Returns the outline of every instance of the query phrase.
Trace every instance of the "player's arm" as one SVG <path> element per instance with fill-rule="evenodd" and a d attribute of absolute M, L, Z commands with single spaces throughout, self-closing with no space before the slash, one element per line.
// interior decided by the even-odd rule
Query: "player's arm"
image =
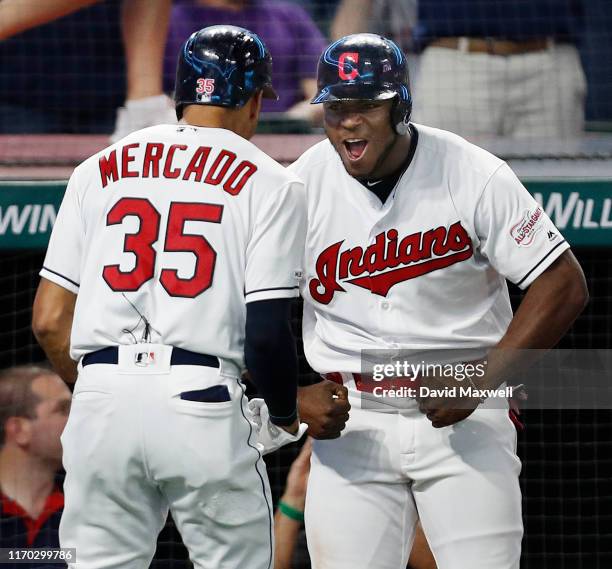
<path fill-rule="evenodd" d="M 561 338 L 580 314 L 588 301 L 588 291 L 583 271 L 571 251 L 566 250 L 533 281 L 510 324 L 506 333 L 487 357 L 487 370 L 483 378 L 473 380 L 477 388 L 494 389 L 500 386 L 508 376 L 513 376 L 521 369 L 528 367 L 537 356 L 536 350 L 546 350 L 552 348 Z M 471 406 L 457 405 L 452 400 L 440 405 L 431 398 L 420 403 L 420 407 L 436 428 L 450 425 L 459 422 L 471 414 L 477 405 L 477 400 Z"/>
<path fill-rule="evenodd" d="M 518 350 L 545 350 L 553 347 L 560 340 L 580 314 L 588 302 L 589 296 L 585 277 L 581 267 L 571 251 L 567 250 L 550 265 L 530 286 L 511 322 L 506 333 L 489 356 L 485 383 L 487 387 L 498 387 L 505 379 L 510 371 L 514 372 L 518 364 L 527 365 L 524 353 L 520 354 Z"/>
<path fill-rule="evenodd" d="M 41 279 L 34 302 L 32 326 L 35 336 L 59 375 L 66 381 L 74 382 L 77 376 L 76 363 L 70 357 L 69 352 L 71 331 L 76 300 L 79 290 L 81 255 L 84 233 L 80 209 L 80 203 L 77 190 L 80 186 L 78 168 L 71 177 L 54 224 L 42 269 L 40 273 Z"/>
<path fill-rule="evenodd" d="M 297 417 L 297 359 L 295 343 L 291 330 L 290 319 L 291 300 L 298 296 L 298 281 L 303 254 L 306 229 L 306 214 L 302 184 L 297 179 L 286 181 L 276 188 L 271 180 L 263 186 L 255 185 L 250 195 L 255 204 L 253 223 L 246 251 L 245 290 L 246 309 L 245 360 L 252 379 L 267 404 L 271 422 L 293 432 L 297 432 L 299 425 Z"/>
<path fill-rule="evenodd" d="M 42 277 L 34 301 L 32 327 L 35 336 L 57 373 L 66 381 L 72 383 L 77 379 L 77 363 L 71 359 L 69 351 L 70 345 L 70 338 L 75 304 L 77 296 L 72 292 Z"/>
<path fill-rule="evenodd" d="M 481 388 L 496 388 L 521 368 L 530 364 L 529 358 L 535 358 L 536 353 L 525 350 L 546 350 L 552 348 L 569 328 L 581 312 L 588 301 L 588 291 L 582 270 L 559 231 L 507 165 L 503 164 L 494 173 L 485 187 L 475 208 L 475 231 L 479 241 L 480 252 L 486 257 L 497 272 L 527 291 L 505 334 L 487 356 L 487 370 L 483 378 L 474 378 L 474 383 Z M 468 416 L 478 404 L 477 399 L 467 408 L 463 404 L 459 410 L 452 400 L 439 407 L 436 401 L 429 399 L 421 402 L 420 406 L 435 427 L 443 427 L 458 422 Z"/>
<path fill-rule="evenodd" d="M 271 422 L 292 433 L 298 432 L 299 423 L 296 402 L 298 365 L 295 342 L 291 329 L 291 298 L 276 298 L 247 303 L 247 310 L 245 336 L 245 360 L 251 378 L 268 407 Z"/>
<path fill-rule="evenodd" d="M 582 311 L 588 301 L 588 290 L 583 272 L 568 244 L 541 207 L 531 196 L 508 166 L 504 164 L 495 172 L 482 194 L 476 209 L 476 230 L 481 240 L 481 250 L 499 273 L 527 291 L 506 332 L 487 358 L 488 366 L 486 375 L 480 382 L 486 387 L 498 387 L 508 376 L 508 372 L 515 372 L 519 365 L 529 365 L 529 350 L 546 350 L 552 348 L 562 337 Z"/>
<path fill-rule="evenodd" d="M 310 368 L 307 362 L 305 364 L 309 371 L 300 375 L 298 390 L 298 406 L 300 418 L 308 425 L 307 435 L 315 439 L 334 439 L 340 437 L 348 419 L 351 406 L 348 400 L 348 391 L 346 387 L 325 379 L 321 375 Z M 289 169 L 300 175 L 297 164 L 292 164 Z"/>

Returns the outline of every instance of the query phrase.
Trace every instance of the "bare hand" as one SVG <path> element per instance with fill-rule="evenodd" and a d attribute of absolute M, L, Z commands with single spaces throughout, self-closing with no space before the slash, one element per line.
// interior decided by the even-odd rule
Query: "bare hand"
<path fill-rule="evenodd" d="M 308 424 L 307 434 L 316 439 L 333 439 L 339 437 L 349 417 L 350 405 L 348 401 L 348 392 L 345 387 L 328 380 L 323 381 L 313 385 L 298 388 L 298 409 L 301 420 Z"/>
<path fill-rule="evenodd" d="M 480 401 L 476 398 L 459 395 L 460 387 L 466 383 L 453 378 L 433 377 L 420 377 L 420 386 L 439 392 L 426 397 L 421 397 L 417 398 L 420 411 L 425 414 L 435 428 L 440 428 L 455 424 L 463 420 L 473 413 Z M 453 388 L 456 387 L 457 395 L 446 395 L 440 391 Z"/>

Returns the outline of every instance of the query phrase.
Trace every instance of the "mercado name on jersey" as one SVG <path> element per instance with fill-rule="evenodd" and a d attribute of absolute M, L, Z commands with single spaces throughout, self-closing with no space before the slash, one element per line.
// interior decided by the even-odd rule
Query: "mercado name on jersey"
<path fill-rule="evenodd" d="M 101 185 L 104 189 L 109 182 L 116 182 L 121 179 L 138 177 L 149 178 L 179 179 L 183 181 L 191 181 L 212 185 L 222 185 L 224 191 L 233 196 L 238 195 L 248 181 L 257 170 L 257 166 L 247 160 L 240 160 L 234 152 L 224 149 L 218 150 L 208 146 L 191 147 L 185 144 L 166 144 L 159 142 L 136 142 L 122 146 L 100 156 L 99 165 Z M 188 160 L 184 168 L 175 165 L 173 161 L 186 151 Z M 143 159 L 135 157 L 140 151 Z"/>
<path fill-rule="evenodd" d="M 339 282 L 351 284 L 369 290 L 372 294 L 386 296 L 391 288 L 397 284 L 469 259 L 473 254 L 472 241 L 459 220 L 448 227 L 440 226 L 427 231 L 410 234 L 400 239 L 397 229 L 390 229 L 377 235 L 374 243 L 366 248 L 356 247 L 340 251 L 345 240 L 334 243 L 321 252 L 316 260 L 315 267 L 317 278 L 312 278 L 309 283 L 309 291 L 313 299 L 322 304 L 329 304 L 337 292 L 346 292 Z"/>

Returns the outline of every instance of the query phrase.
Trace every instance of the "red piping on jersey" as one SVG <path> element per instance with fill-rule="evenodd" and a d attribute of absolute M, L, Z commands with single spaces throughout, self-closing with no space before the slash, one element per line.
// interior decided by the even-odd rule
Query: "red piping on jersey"
<path fill-rule="evenodd" d="M 52 515 L 63 508 L 64 504 L 64 494 L 58 490 L 54 490 L 47 498 L 41 514 L 35 519 L 31 518 L 28 512 L 24 510 L 22 506 L 2 493 L 1 495 L 1 505 L 3 513 L 21 518 L 27 530 L 27 545 L 31 547 L 38 534 L 45 523 Z"/>

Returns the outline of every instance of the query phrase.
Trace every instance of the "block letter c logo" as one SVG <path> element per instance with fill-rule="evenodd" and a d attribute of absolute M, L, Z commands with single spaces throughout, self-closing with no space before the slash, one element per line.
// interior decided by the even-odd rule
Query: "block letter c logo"
<path fill-rule="evenodd" d="M 339 77 L 343 80 L 348 81 L 353 80 L 359 75 L 358 71 L 356 67 L 358 63 L 359 59 L 359 54 L 354 52 L 345 52 L 340 55 L 338 62 L 339 73 Z M 350 72 L 346 73 L 345 66 L 349 66 Z"/>

